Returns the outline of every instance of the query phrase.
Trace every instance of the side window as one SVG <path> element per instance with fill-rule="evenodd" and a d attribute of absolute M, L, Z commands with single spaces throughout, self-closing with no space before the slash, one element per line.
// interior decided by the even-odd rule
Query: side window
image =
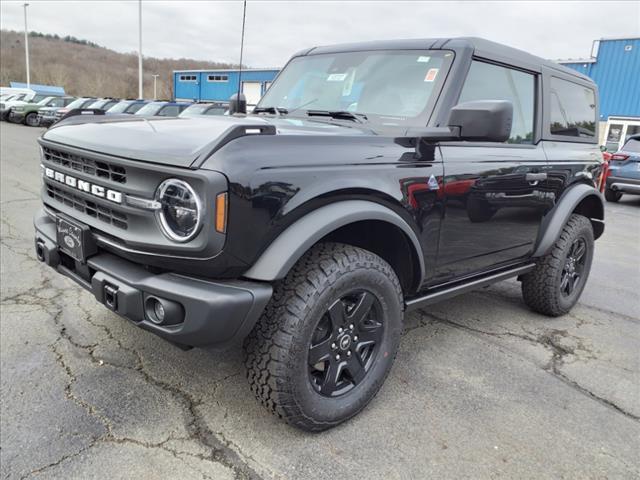
<path fill-rule="evenodd" d="M 228 82 L 228 75 L 208 75 L 207 80 L 210 82 Z"/>
<path fill-rule="evenodd" d="M 64 99 L 60 98 L 55 98 L 50 101 L 48 106 L 55 107 L 62 107 L 64 103 Z"/>
<path fill-rule="evenodd" d="M 532 144 L 533 138 L 535 107 L 535 75 L 478 61 L 473 61 L 459 99 L 459 103 L 481 100 L 507 100 L 513 103 L 513 119 L 511 135 L 507 142 L 517 144 Z"/>
<path fill-rule="evenodd" d="M 596 130 L 596 115 L 595 94 L 592 89 L 575 83 L 557 78 L 551 76 L 550 89 L 550 133 L 554 135 L 587 138 L 594 138 Z"/>
<path fill-rule="evenodd" d="M 169 106 L 163 107 L 157 115 L 160 116 L 176 116 L 180 113 L 180 109 L 179 106 Z"/>
<path fill-rule="evenodd" d="M 131 114 L 135 113 L 142 108 L 145 104 L 141 103 L 133 103 L 126 111 L 126 113 L 130 113 Z"/>

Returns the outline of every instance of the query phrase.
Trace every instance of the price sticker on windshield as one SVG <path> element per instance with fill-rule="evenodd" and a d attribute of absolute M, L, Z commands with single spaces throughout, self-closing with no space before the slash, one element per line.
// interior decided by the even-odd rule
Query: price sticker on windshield
<path fill-rule="evenodd" d="M 435 80 L 439 70 L 438 68 L 432 68 L 430 69 L 429 69 L 425 77 L 424 81 L 427 82 L 432 82 Z"/>
<path fill-rule="evenodd" d="M 340 82 L 344 81 L 347 76 L 347 73 L 336 73 L 328 75 L 327 80 L 327 81 L 332 82 Z"/>

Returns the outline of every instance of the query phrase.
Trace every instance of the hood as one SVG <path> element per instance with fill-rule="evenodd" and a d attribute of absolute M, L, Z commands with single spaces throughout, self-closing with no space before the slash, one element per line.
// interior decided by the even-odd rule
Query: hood
<path fill-rule="evenodd" d="M 125 158 L 181 167 L 189 167 L 199 164 L 219 148 L 241 136 L 258 134 L 297 135 L 372 135 L 371 131 L 360 124 L 341 125 L 306 119 L 245 116 L 226 116 L 169 118 L 157 117 L 137 118 L 130 115 L 115 116 L 97 115 L 71 117 L 42 134 L 43 140 Z"/>
<path fill-rule="evenodd" d="M 3 102 L 5 108 L 9 108 L 20 105 L 24 105 L 28 103 L 30 103 L 29 102 L 22 100 L 18 100 L 20 101 L 13 101 Z"/>

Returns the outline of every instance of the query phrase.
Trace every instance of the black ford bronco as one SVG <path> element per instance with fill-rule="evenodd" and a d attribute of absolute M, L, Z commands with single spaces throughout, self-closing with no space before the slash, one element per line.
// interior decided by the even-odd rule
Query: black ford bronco
<path fill-rule="evenodd" d="M 604 232 L 604 208 L 599 188 L 603 161 L 597 145 L 597 87 L 585 76 L 527 53 L 481 39 L 457 38 L 391 41 L 311 48 L 293 56 L 252 114 L 190 118 L 115 118 L 88 115 L 70 125 L 62 121 L 40 137 L 44 207 L 35 218 L 37 258 L 91 291 L 99 302 L 137 325 L 183 347 L 225 347 L 244 341 L 248 380 L 255 395 L 266 407 L 293 425 L 308 430 L 325 430 L 355 415 L 366 406 L 384 382 L 398 349 L 405 312 L 511 277 L 521 280 L 524 301 L 533 311 L 552 316 L 566 314 L 578 300 L 588 278 L 596 239 Z"/>

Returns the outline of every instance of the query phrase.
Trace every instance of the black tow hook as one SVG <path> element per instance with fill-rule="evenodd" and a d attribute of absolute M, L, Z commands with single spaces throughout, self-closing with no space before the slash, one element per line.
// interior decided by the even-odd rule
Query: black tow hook
<path fill-rule="evenodd" d="M 110 284 L 106 283 L 103 288 L 103 293 L 104 303 L 110 310 L 115 311 L 117 310 L 117 298 L 118 288 Z"/>

